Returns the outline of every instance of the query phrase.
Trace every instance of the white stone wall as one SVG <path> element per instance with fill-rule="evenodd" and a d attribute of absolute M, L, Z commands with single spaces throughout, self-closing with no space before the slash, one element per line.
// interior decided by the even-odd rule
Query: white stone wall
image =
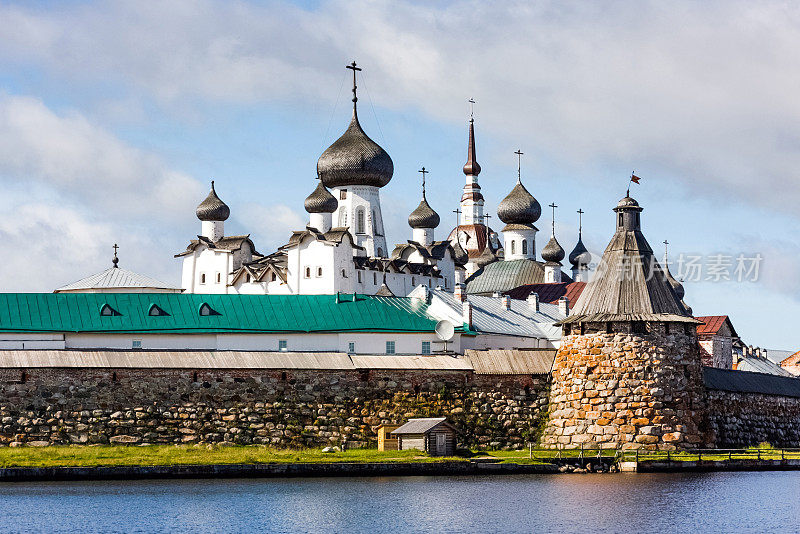
<path fill-rule="evenodd" d="M 535 237 L 536 231 L 532 229 L 530 230 L 508 230 L 503 232 L 504 242 L 504 259 L 507 261 L 521 259 L 535 259 Z M 525 253 L 523 253 L 523 245 L 525 248 Z"/>
<path fill-rule="evenodd" d="M 350 186 L 346 187 L 335 187 L 330 191 L 339 202 L 339 207 L 333 215 L 333 225 L 349 227 L 355 239 L 356 244 L 365 248 L 368 256 L 379 256 L 386 257 L 388 253 L 386 243 L 380 204 L 379 188 L 370 186 Z M 358 214 L 361 209 L 364 214 L 364 222 L 363 233 L 359 232 L 358 223 Z M 343 200 L 342 197 L 342 190 L 346 190 L 346 195 Z"/>

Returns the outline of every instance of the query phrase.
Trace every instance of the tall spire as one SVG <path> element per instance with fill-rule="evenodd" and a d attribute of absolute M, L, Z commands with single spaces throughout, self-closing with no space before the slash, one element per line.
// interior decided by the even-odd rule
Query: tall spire
<path fill-rule="evenodd" d="M 476 153 L 474 129 L 474 121 L 473 106 L 475 102 L 471 97 L 469 100 L 470 106 L 470 117 L 469 136 L 467 161 L 463 168 L 464 175 L 477 177 L 481 172 L 481 168 L 476 159 Z"/>

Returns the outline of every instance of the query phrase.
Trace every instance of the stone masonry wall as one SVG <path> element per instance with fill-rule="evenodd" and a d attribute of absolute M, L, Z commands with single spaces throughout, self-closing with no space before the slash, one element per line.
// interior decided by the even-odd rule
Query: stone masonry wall
<path fill-rule="evenodd" d="M 694 448 L 709 444 L 704 411 L 704 392 L 698 344 L 694 335 L 683 333 L 666 333 L 662 324 L 655 324 L 649 333 L 636 333 L 621 331 L 564 336 L 554 362 L 550 402 L 551 414 L 545 430 L 544 445 L 551 448 L 601 447 L 630 449 L 637 448 L 669 450 L 679 448 Z"/>
<path fill-rule="evenodd" d="M 460 371 L 329 371 L 114 369 L 0 369 L 0 444 L 137 443 L 210 443 L 267 444 L 279 447 L 318 446 L 348 442 L 374 443 L 378 424 L 401 423 L 411 417 L 447 416 L 460 431 L 460 446 L 507 447 L 521 448 L 536 435 L 548 402 L 548 376 L 514 375 L 481 375 Z"/>
<path fill-rule="evenodd" d="M 795 448 L 800 447 L 800 398 L 747 393 L 740 393 L 716 390 L 708 390 L 709 425 L 716 437 L 716 448 L 735 448 L 752 446 L 766 442 L 776 447 L 786 447 Z"/>

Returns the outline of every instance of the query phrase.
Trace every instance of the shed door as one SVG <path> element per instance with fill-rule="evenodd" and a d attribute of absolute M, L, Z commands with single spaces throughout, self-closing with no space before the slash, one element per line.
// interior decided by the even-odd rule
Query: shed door
<path fill-rule="evenodd" d="M 446 455 L 446 441 L 447 435 L 444 433 L 437 433 L 436 436 L 436 455 Z"/>

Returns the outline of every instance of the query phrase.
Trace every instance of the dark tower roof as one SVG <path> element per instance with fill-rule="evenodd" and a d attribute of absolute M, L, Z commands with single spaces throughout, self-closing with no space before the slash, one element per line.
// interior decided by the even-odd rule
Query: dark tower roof
<path fill-rule="evenodd" d="M 595 276 L 587 285 L 573 309 L 572 314 L 563 323 L 625 320 L 633 321 L 642 320 L 695 322 L 668 280 L 666 272 L 657 261 L 640 228 L 640 213 L 642 209 L 633 198 L 624 197 L 614 209 L 617 218 L 616 231 L 604 253 Z"/>
<path fill-rule="evenodd" d="M 423 198 L 418 206 L 408 217 L 408 223 L 411 228 L 430 229 L 438 227 L 440 221 L 440 217 L 429 205 L 424 195 Z"/>
<path fill-rule="evenodd" d="M 527 190 L 519 180 L 511 191 L 500 203 L 497 210 L 498 217 L 506 224 L 522 224 L 527 225 L 532 224 L 538 220 L 541 215 L 541 207 L 539 203 Z"/>
<path fill-rule="evenodd" d="M 230 215 L 230 209 L 216 194 L 214 186 L 214 180 L 211 183 L 211 189 L 206 199 L 201 202 L 196 209 L 196 215 L 200 221 L 225 221 Z"/>
<path fill-rule="evenodd" d="M 468 152 L 467 161 L 464 166 L 463 169 L 464 174 L 468 176 L 476 176 L 480 174 L 481 168 L 476 159 L 476 151 L 474 131 L 474 118 L 470 119 L 469 133 Z"/>
<path fill-rule="evenodd" d="M 309 213 L 334 213 L 338 207 L 338 202 L 335 197 L 331 194 L 320 180 L 315 189 L 305 200 L 304 204 L 305 210 Z"/>
<path fill-rule="evenodd" d="M 465 251 L 456 237 L 456 239 L 451 243 L 454 253 L 454 262 L 458 265 L 463 266 L 469 261 L 469 257 L 467 252 Z"/>
<path fill-rule="evenodd" d="M 344 134 L 322 153 L 317 164 L 317 172 L 326 187 L 362 185 L 382 187 L 388 184 L 393 174 L 393 163 L 387 152 L 365 134 L 358 120 L 356 88 L 356 70 L 362 70 L 356 67 L 355 62 L 350 67 L 353 71 L 353 112 L 351 122 Z"/>
<path fill-rule="evenodd" d="M 555 236 L 553 235 L 542 251 L 541 255 L 543 260 L 547 262 L 560 264 L 560 262 L 565 258 L 565 252 L 558 242 Z"/>
<path fill-rule="evenodd" d="M 575 268 L 587 266 L 590 262 L 591 257 L 583 242 L 579 233 L 579 238 L 575 247 L 569 255 L 569 261 Z"/>

